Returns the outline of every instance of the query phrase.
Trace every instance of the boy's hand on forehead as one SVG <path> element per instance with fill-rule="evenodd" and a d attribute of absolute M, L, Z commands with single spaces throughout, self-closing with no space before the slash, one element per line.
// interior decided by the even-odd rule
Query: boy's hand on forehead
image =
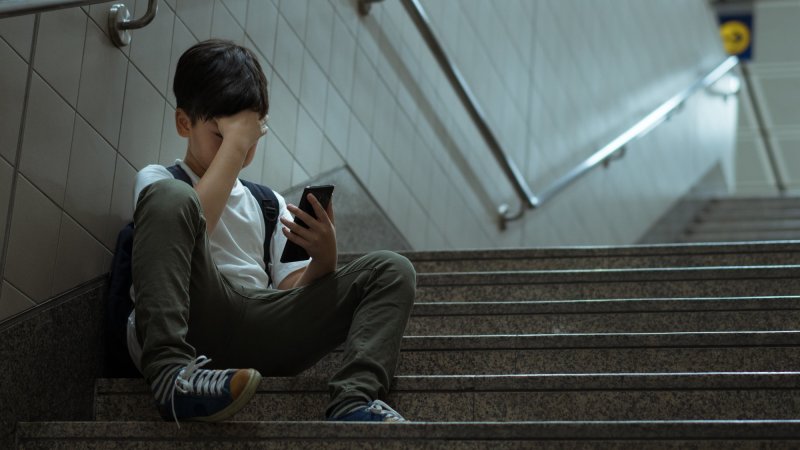
<path fill-rule="evenodd" d="M 224 141 L 231 141 L 237 149 L 246 152 L 257 143 L 258 139 L 263 135 L 263 121 L 257 112 L 249 110 L 245 110 L 230 116 L 219 117 L 214 120 Z"/>

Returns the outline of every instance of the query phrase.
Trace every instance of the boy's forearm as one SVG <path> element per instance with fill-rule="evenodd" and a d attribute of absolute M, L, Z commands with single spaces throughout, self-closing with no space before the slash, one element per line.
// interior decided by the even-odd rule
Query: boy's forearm
<path fill-rule="evenodd" d="M 216 156 L 195 187 L 202 206 L 209 235 L 214 230 L 221 216 L 246 156 L 246 152 L 242 152 L 224 140 Z"/>

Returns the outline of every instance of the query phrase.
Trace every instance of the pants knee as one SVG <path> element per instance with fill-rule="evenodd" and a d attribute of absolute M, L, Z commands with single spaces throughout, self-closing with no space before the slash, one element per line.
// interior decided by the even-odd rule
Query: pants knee
<path fill-rule="evenodd" d="M 395 252 L 384 250 L 369 253 L 366 257 L 374 260 L 374 267 L 383 272 L 392 276 L 394 282 L 398 284 L 407 294 L 402 297 L 408 299 L 409 305 L 413 304 L 416 288 L 416 271 L 409 259 Z"/>
<path fill-rule="evenodd" d="M 153 183 L 144 188 L 140 194 L 136 206 L 136 214 L 140 214 L 144 209 L 149 214 L 161 215 L 164 214 L 187 214 L 198 217 L 202 215 L 200 202 L 195 190 L 188 184 L 182 181 L 174 179 L 164 179 Z"/>

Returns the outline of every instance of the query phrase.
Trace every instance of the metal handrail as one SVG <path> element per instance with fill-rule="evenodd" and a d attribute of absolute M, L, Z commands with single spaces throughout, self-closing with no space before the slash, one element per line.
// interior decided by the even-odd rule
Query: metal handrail
<path fill-rule="evenodd" d="M 734 68 L 739 62 L 737 56 L 730 56 L 708 73 L 697 80 L 688 87 L 666 101 L 634 125 L 570 170 L 564 175 L 556 180 L 543 190 L 539 197 L 542 202 L 549 200 L 559 192 L 592 169 L 614 157 L 615 153 L 622 152 L 629 143 L 644 136 L 669 118 L 684 105 L 685 101 L 699 90 L 708 88 Z"/>
<path fill-rule="evenodd" d="M 418 0 L 400 0 L 411 17 L 440 66 L 451 83 L 462 103 L 475 124 L 478 130 L 502 169 L 511 182 L 516 194 L 526 207 L 535 208 L 540 202 L 533 192 L 516 164 L 503 149 L 489 127 L 486 117 L 476 98 L 458 69 L 446 54 L 435 34 L 425 11 Z M 367 14 L 372 4 L 383 0 L 359 0 L 359 11 L 363 14 Z M 501 229 L 507 219 L 509 205 L 503 204 L 498 209 Z"/>
<path fill-rule="evenodd" d="M 119 47 L 128 45 L 131 40 L 129 31 L 142 28 L 150 23 L 157 14 L 158 6 L 158 0 L 148 0 L 148 9 L 140 19 L 131 20 L 129 11 L 124 4 L 115 4 L 110 7 L 108 18 L 108 29 L 111 40 Z M 73 7 L 86 6 L 105 2 L 108 0 L 5 0 L 0 3 L 0 19 L 10 17 L 44 12 Z"/>
<path fill-rule="evenodd" d="M 505 229 L 508 222 L 521 218 L 526 209 L 533 209 L 539 207 L 594 168 L 600 165 L 608 165 L 610 161 L 624 155 L 626 147 L 631 142 L 644 136 L 670 117 L 682 107 L 686 100 L 698 90 L 709 87 L 735 67 L 739 60 L 734 56 L 729 57 L 690 86 L 669 99 L 641 120 L 546 187 L 538 196 L 534 194 L 518 167 L 502 148 L 490 129 L 482 109 L 460 72 L 444 51 L 431 26 L 428 16 L 418 0 L 400 0 L 407 11 L 473 120 L 492 153 L 509 179 L 522 204 L 516 214 L 510 214 L 510 206 L 504 203 L 497 208 L 500 230 Z M 359 0 L 358 6 L 361 14 L 368 14 L 372 5 L 383 0 Z"/>

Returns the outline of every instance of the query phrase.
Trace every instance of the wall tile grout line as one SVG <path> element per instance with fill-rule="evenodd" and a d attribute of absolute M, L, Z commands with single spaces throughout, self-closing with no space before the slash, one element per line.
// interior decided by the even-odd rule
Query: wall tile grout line
<path fill-rule="evenodd" d="M 0 287 L 5 277 L 5 266 L 7 259 L 15 202 L 15 197 L 17 189 L 17 184 L 20 177 L 20 170 L 22 155 L 23 141 L 26 124 L 27 115 L 33 70 L 40 19 L 40 14 L 36 14 L 34 21 L 33 33 L 31 41 L 31 47 L 28 64 L 28 69 L 24 99 L 16 152 L 15 161 L 11 184 L 11 188 L 8 209 L 5 226 L 3 243 L 0 249 Z M 0 297 L 3 291 L 0 288 Z"/>

